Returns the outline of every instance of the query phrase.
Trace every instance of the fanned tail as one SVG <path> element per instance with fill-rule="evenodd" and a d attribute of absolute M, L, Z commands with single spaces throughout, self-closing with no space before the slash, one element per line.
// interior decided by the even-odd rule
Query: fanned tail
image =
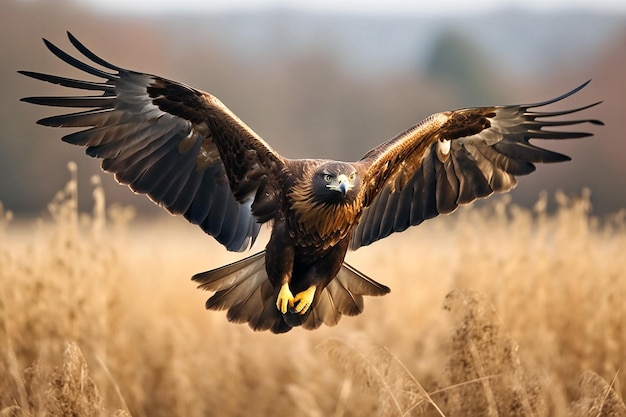
<path fill-rule="evenodd" d="M 355 316 L 363 312 L 364 308 L 363 296 L 381 296 L 391 292 L 388 287 L 375 281 L 353 267 L 344 262 L 336 277 L 324 288 L 316 293 L 313 305 L 306 314 L 302 315 L 288 312 L 284 317 L 286 323 L 293 327 L 299 325 L 308 330 L 313 330 L 324 324 L 331 326 L 337 325 L 343 315 Z"/>
<path fill-rule="evenodd" d="M 192 280 L 200 284 L 198 288 L 216 293 L 207 300 L 206 308 L 214 310 L 227 310 L 227 319 L 232 322 L 247 323 L 256 331 L 270 330 L 274 333 L 284 333 L 299 325 L 308 330 L 316 329 L 323 324 L 334 327 L 340 320 L 342 315 L 354 316 L 360 314 L 364 309 L 363 295 L 380 296 L 390 292 L 389 288 L 369 278 L 349 265 L 344 263 L 336 277 L 327 286 L 316 293 L 312 308 L 304 315 L 289 312 L 283 316 L 275 306 L 279 288 L 274 288 L 267 275 L 265 267 L 265 252 L 263 251 L 247 258 L 213 270 L 194 275 Z"/>
<path fill-rule="evenodd" d="M 282 333 L 292 329 L 284 321 L 281 314 L 276 307 L 277 292 L 267 277 L 265 266 L 265 250 L 256 254 L 225 266 L 193 275 L 192 280 L 200 284 L 198 288 L 216 293 L 206 301 L 206 308 L 214 310 L 227 310 L 227 319 L 232 322 L 241 323 L 248 323 L 250 327 L 256 331 L 270 330 L 275 333 Z"/>

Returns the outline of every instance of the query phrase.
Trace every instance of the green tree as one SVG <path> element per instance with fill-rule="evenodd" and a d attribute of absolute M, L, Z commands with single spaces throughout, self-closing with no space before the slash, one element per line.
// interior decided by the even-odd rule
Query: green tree
<path fill-rule="evenodd" d="M 446 31 L 436 40 L 426 66 L 426 71 L 428 75 L 450 87 L 451 92 L 458 96 L 462 104 L 469 105 L 475 105 L 491 103 L 497 98 L 493 90 L 493 84 L 494 72 L 491 64 L 483 52 L 464 35 L 453 31 Z"/>

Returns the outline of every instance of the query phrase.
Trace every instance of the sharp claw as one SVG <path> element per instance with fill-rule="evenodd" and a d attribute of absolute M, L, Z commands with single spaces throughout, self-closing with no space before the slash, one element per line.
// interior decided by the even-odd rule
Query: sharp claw
<path fill-rule="evenodd" d="M 294 303 L 294 297 L 289 288 L 288 283 L 283 283 L 277 297 L 276 306 L 279 311 L 283 314 L 287 313 L 289 307 L 293 307 Z"/>
<path fill-rule="evenodd" d="M 295 312 L 302 314 L 308 310 L 309 304 L 303 301 L 300 301 L 294 308 Z"/>
<path fill-rule="evenodd" d="M 290 304 L 291 311 L 300 314 L 305 314 L 313 303 L 316 287 L 317 286 L 310 286 L 308 289 L 297 294 L 295 296 Z"/>

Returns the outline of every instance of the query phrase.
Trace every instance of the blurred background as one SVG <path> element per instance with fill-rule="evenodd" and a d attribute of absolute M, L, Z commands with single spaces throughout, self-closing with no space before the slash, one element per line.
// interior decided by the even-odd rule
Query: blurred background
<path fill-rule="evenodd" d="M 605 127 L 588 127 L 597 134 L 592 138 L 562 143 L 548 143 L 547 147 L 573 156 L 573 162 L 539 167 L 538 172 L 522 180 L 513 194 L 514 203 L 529 205 L 536 201 L 539 191 L 561 189 L 572 195 L 589 186 L 595 214 L 601 215 L 626 207 L 626 143 L 623 125 L 626 111 L 626 2 L 605 0 L 497 2 L 440 1 L 435 6 L 407 0 L 333 2 L 320 0 L 170 1 L 56 0 L 2 0 L 0 7 L 0 201 L 19 218 L 42 215 L 47 204 L 68 180 L 67 161 L 77 161 L 82 190 L 91 189 L 89 178 L 100 170 L 98 161 L 85 157 L 81 148 L 61 143 L 60 137 L 70 131 L 35 126 L 36 119 L 59 113 L 58 109 L 42 108 L 17 101 L 23 96 L 73 93 L 69 90 L 22 77 L 16 70 L 40 71 L 65 76 L 83 76 L 53 56 L 41 42 L 42 36 L 74 54 L 64 32 L 69 31 L 103 58 L 119 66 L 164 76 L 213 93 L 278 151 L 289 157 L 318 157 L 355 161 L 371 148 L 435 112 L 468 106 L 536 102 L 555 97 L 592 78 L 591 84 L 564 104 L 569 107 L 605 101 L 583 115 L 603 119 Z M 108 201 L 131 204 L 147 214 L 159 212 L 146 198 L 135 197 L 109 175 L 102 175 Z M 82 204 L 91 206 L 90 192 L 82 192 Z"/>

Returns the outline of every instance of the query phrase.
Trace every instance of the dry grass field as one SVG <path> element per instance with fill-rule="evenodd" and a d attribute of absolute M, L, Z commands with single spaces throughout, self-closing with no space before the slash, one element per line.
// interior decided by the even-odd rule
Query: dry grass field
<path fill-rule="evenodd" d="M 164 214 L 156 223 L 134 219 L 128 208 L 105 208 L 103 192 L 95 182 L 93 213 L 77 213 L 75 178 L 50 205 L 47 219 L 23 224 L 11 221 L 11 213 L 1 211 L 0 240 L 0 416 L 303 416 L 624 416 L 626 350 L 626 221 L 623 214 L 600 220 L 590 217 L 589 198 L 540 197 L 534 210 L 521 209 L 501 198 L 480 208 L 464 209 L 349 255 L 348 262 L 392 288 L 389 296 L 366 299 L 365 313 L 357 317 L 344 317 L 338 326 L 310 332 L 298 329 L 283 335 L 255 333 L 246 326 L 227 323 L 224 312 L 204 311 L 204 302 L 210 294 L 197 290 L 189 278 L 195 273 L 238 259 L 196 228 Z M 553 215 L 546 212 L 547 201 L 558 206 Z"/>

